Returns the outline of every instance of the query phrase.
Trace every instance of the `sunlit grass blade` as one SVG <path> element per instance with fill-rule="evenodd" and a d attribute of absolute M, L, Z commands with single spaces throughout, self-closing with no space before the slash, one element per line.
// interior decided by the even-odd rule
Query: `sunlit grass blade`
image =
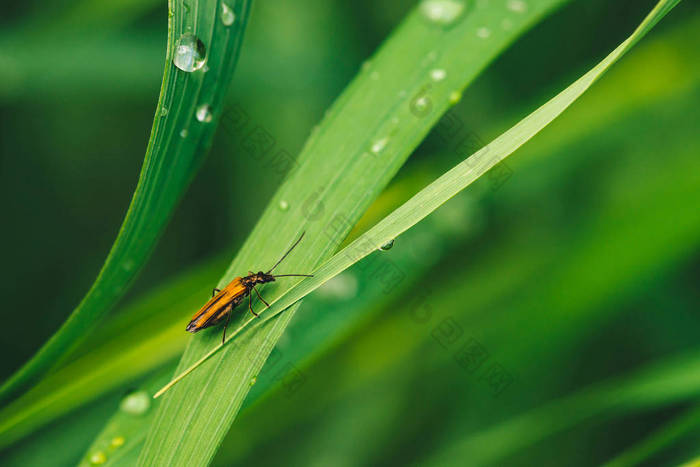
<path fill-rule="evenodd" d="M 0 401 L 7 401 L 38 379 L 81 341 L 107 313 L 127 289 L 149 256 L 175 207 L 205 156 L 211 141 L 240 48 L 248 14 L 250 1 L 237 2 L 233 13 L 236 19 L 232 24 L 225 25 L 221 19 L 221 3 L 214 0 L 191 1 L 187 7 L 180 1 L 170 2 L 173 15 L 169 17 L 167 52 L 161 92 L 155 114 L 153 126 L 138 184 L 124 222 L 100 273 L 85 297 L 62 326 L 23 367 L 0 387 Z M 206 66 L 194 72 L 185 72 L 175 67 L 172 60 L 178 38 L 186 31 L 197 35 L 206 47 Z M 209 114 L 203 119 L 196 118 L 195 113 L 201 105 L 209 105 Z"/>
<path fill-rule="evenodd" d="M 460 2 L 447 18 L 431 6 L 432 2 L 424 2 L 409 15 L 334 104 L 301 153 L 298 164 L 272 200 L 266 211 L 219 285 L 224 285 L 233 278 L 249 270 L 269 267 L 302 231 L 306 231 L 306 238 L 285 262 L 283 272 L 308 272 L 332 254 L 367 207 L 384 187 L 446 109 L 459 99 L 459 92 L 516 37 L 562 2 L 558 1 L 530 2 L 527 11 L 511 12 L 505 4 L 481 9 Z M 291 311 L 282 317 L 236 339 L 236 345 L 226 345 L 221 353 L 204 364 L 205 371 L 196 372 L 184 383 L 175 387 L 160 406 L 139 461 L 146 464 L 204 464 L 211 458 L 250 389 L 250 382 L 257 374 L 292 316 Z M 220 329 L 213 329 L 192 340 L 179 367 L 180 372 L 218 345 L 221 338 Z M 264 287 L 264 295 L 268 301 L 296 282 L 291 279 Z M 512 28 L 504 31 L 500 26 L 504 14 L 512 17 Z M 488 40 L 475 32 L 486 25 L 493 31 Z M 233 330 L 248 318 L 238 316 L 228 328 Z"/>
<path fill-rule="evenodd" d="M 255 327 L 260 326 L 295 303 L 314 290 L 352 265 L 379 249 L 385 243 L 394 239 L 427 216 L 524 144 L 557 117 L 581 95 L 611 66 L 638 41 L 681 0 L 661 0 L 632 35 L 595 67 L 555 97 L 513 127 L 421 191 L 403 205 L 314 271 L 314 277 L 306 279 L 282 296 L 270 302 L 272 306 L 259 321 L 249 317 L 226 340 L 231 340 L 256 320 Z M 219 344 L 182 371 L 155 396 L 161 395 L 220 350 L 224 345 Z"/>

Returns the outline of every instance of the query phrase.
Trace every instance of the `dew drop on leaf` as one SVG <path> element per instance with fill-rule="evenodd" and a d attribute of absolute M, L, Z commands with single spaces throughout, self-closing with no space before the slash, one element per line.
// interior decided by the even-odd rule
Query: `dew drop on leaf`
<path fill-rule="evenodd" d="M 195 113 L 196 119 L 200 122 L 206 123 L 212 121 L 212 115 L 211 110 L 209 105 L 204 104 L 200 106 L 196 109 L 196 115 Z"/>
<path fill-rule="evenodd" d="M 132 415 L 141 415 L 145 413 L 149 410 L 151 403 L 151 398 L 146 391 L 137 391 L 127 395 L 120 403 L 120 410 Z"/>
<path fill-rule="evenodd" d="M 380 250 L 385 251 L 390 250 L 394 245 L 394 239 L 391 239 L 380 246 Z"/>
<path fill-rule="evenodd" d="M 110 443 L 110 447 L 115 448 L 122 446 L 125 442 L 125 438 L 122 436 L 117 436 L 112 439 Z"/>
<path fill-rule="evenodd" d="M 175 47 L 173 62 L 176 67 L 186 72 L 192 72 L 202 68 L 205 62 L 206 54 L 206 48 L 202 42 L 193 34 L 188 32 L 181 35 L 177 41 Z"/>
<path fill-rule="evenodd" d="M 371 147 L 371 152 L 375 154 L 379 154 L 386 146 L 388 142 L 388 138 L 384 137 L 374 142 Z"/>
<path fill-rule="evenodd" d="M 235 14 L 225 2 L 221 2 L 221 19 L 222 23 L 226 26 L 230 26 L 234 23 L 235 19 Z"/>
<path fill-rule="evenodd" d="M 289 203 L 286 201 L 285 200 L 281 200 L 279 203 L 279 209 L 283 211 L 287 211 L 289 208 Z"/>
<path fill-rule="evenodd" d="M 450 26 L 457 22 L 462 16 L 466 7 L 465 1 L 451 0 L 424 0 L 420 6 L 420 10 L 424 17 L 432 23 L 445 27 Z"/>
<path fill-rule="evenodd" d="M 524 13 L 527 9 L 527 4 L 525 1 L 521 0 L 508 0 L 507 5 L 508 9 L 514 12 L 519 13 Z"/>
<path fill-rule="evenodd" d="M 434 69 L 430 71 L 430 76 L 433 81 L 437 82 L 443 80 L 446 76 L 446 71 L 443 69 Z"/>
<path fill-rule="evenodd" d="M 91 454 L 89 459 L 91 464 L 95 465 L 99 465 L 104 464 L 107 460 L 106 456 L 103 451 L 99 451 L 92 454 Z"/>
<path fill-rule="evenodd" d="M 481 27 L 477 29 L 476 33 L 477 37 L 484 39 L 485 39 L 491 36 L 491 32 L 489 28 L 483 27 Z"/>

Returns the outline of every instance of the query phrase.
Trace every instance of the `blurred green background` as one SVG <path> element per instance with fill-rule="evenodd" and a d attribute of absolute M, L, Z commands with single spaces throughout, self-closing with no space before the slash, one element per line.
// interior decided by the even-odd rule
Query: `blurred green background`
<path fill-rule="evenodd" d="M 374 465 L 418 463 L 440 465 L 587 465 L 603 463 L 632 448 L 622 462 L 672 466 L 699 455 L 700 417 L 692 411 L 699 402 L 700 277 L 700 9 L 695 2 L 684 2 L 564 115 L 505 162 L 501 177 L 486 177 L 401 238 L 378 261 L 393 261 L 406 275 L 399 286 L 384 292 L 360 263 L 308 298 L 276 351 L 297 379 L 275 379 L 253 393 L 215 460 L 216 465 Z M 165 49 L 167 7 L 162 2 L 113 0 L 98 3 L 75 0 L 51 3 L 31 1 L 6 5 L 0 23 L 0 186 L 6 214 L 0 234 L 3 262 L 0 378 L 7 378 L 53 333 L 90 287 L 117 233 L 137 180 L 158 96 Z M 229 99 L 276 139 L 276 146 L 295 156 L 327 107 L 415 2 L 338 1 L 255 2 Z M 655 1 L 572 1 L 521 38 L 484 73 L 419 148 L 355 230 L 359 233 L 467 155 L 457 150 L 460 135 L 489 142 L 597 62 L 633 30 Z M 243 137 L 224 118 L 207 161 L 184 198 L 154 254 L 116 314 L 132 309 L 159 287 L 188 288 L 204 299 L 282 179 L 265 161 L 249 157 L 242 144 Z M 80 459 L 116 408 L 118 401 L 143 375 L 134 375 L 19 440 L 0 454 L 9 465 L 71 465 Z M 314 321 L 316 309 L 337 309 L 331 320 Z M 176 316 L 184 327 L 193 306 Z M 167 312 L 160 303 L 149 308 L 151 313 Z"/>

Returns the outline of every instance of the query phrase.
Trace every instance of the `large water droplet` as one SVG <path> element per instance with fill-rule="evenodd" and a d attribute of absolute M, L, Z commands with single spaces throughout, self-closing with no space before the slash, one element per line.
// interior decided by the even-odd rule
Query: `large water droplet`
<path fill-rule="evenodd" d="M 151 398 L 146 391 L 137 391 L 128 395 L 121 401 L 120 406 L 121 410 L 132 415 L 141 415 L 149 410 L 151 403 Z"/>
<path fill-rule="evenodd" d="M 289 208 L 289 203 L 285 200 L 281 200 L 279 203 L 279 209 L 283 211 L 287 211 Z"/>
<path fill-rule="evenodd" d="M 394 245 L 394 239 L 391 239 L 380 246 L 380 250 L 385 251 L 390 250 Z"/>
<path fill-rule="evenodd" d="M 201 122 L 210 122 L 212 119 L 212 115 L 211 110 L 209 105 L 204 104 L 204 105 L 199 106 L 196 111 L 196 119 Z"/>
<path fill-rule="evenodd" d="M 235 20 L 235 14 L 225 2 L 221 2 L 221 20 L 224 25 L 229 26 L 233 24 Z"/>
<path fill-rule="evenodd" d="M 527 9 L 527 4 L 525 1 L 521 0 L 508 0 L 507 5 L 508 9 L 515 12 L 520 13 L 524 13 Z"/>
<path fill-rule="evenodd" d="M 388 138 L 384 137 L 376 141 L 372 144 L 371 149 L 372 153 L 377 154 L 379 154 L 386 146 L 388 142 Z"/>
<path fill-rule="evenodd" d="M 112 439 L 110 443 L 110 447 L 115 448 L 122 446 L 125 442 L 125 438 L 122 436 L 117 436 Z"/>
<path fill-rule="evenodd" d="M 106 456 L 103 451 L 99 451 L 92 454 L 91 454 L 89 459 L 91 464 L 95 465 L 99 465 L 104 464 L 107 460 Z"/>
<path fill-rule="evenodd" d="M 443 69 L 434 69 L 430 71 L 430 76 L 433 81 L 437 82 L 443 80 L 446 76 L 446 71 Z"/>
<path fill-rule="evenodd" d="M 192 72 L 199 69 L 204 65 L 206 56 L 206 49 L 203 43 L 193 34 L 188 32 L 181 35 L 176 43 L 173 61 L 174 65 L 185 72 Z"/>
<path fill-rule="evenodd" d="M 444 26 L 448 26 L 454 24 L 462 15 L 465 9 L 465 5 L 464 1 L 450 0 L 424 0 L 420 6 L 421 13 L 431 22 Z"/>

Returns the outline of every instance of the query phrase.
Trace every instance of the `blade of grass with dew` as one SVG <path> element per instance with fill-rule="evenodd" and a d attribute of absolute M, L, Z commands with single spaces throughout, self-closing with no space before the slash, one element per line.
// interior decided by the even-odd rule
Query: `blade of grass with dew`
<path fill-rule="evenodd" d="M 141 445 L 146 432 L 141 429 L 142 423 L 148 423 L 152 418 L 158 401 L 153 401 L 151 397 L 154 391 L 168 379 L 168 375 L 172 372 L 173 367 L 166 367 L 149 377 L 135 390 L 126 396 L 121 402 L 118 409 L 109 419 L 104 427 L 87 450 L 78 466 L 87 466 L 94 465 L 96 459 L 105 466 L 114 465 L 134 465 L 139 452 L 137 448 Z"/>
<path fill-rule="evenodd" d="M 91 336 L 78 347 L 71 362 L 54 371 L 32 388 L 0 410 L 0 449 L 7 446 L 71 411 L 96 399 L 108 392 L 124 386 L 176 358 L 185 348 L 187 335 L 182 331 L 193 310 L 198 307 L 227 262 L 223 257 L 204 264 L 187 273 L 170 280 L 152 292 L 136 299 L 110 318 Z"/>
<path fill-rule="evenodd" d="M 454 7 L 447 16 L 434 1 L 425 1 L 413 10 L 330 109 L 324 120 L 308 141 L 293 171 L 274 197 L 267 210 L 220 283 L 224 285 L 236 276 L 253 268 L 269 267 L 304 230 L 306 238 L 285 261 L 279 273 L 306 273 L 332 254 L 353 225 L 447 108 L 458 100 L 460 91 L 474 79 L 480 71 L 520 34 L 563 2 L 542 0 L 531 3 L 526 11 L 513 12 L 504 5 L 478 9 L 470 3 L 448 2 Z M 174 390 L 159 408 L 139 460 L 142 464 L 204 464 L 212 457 L 250 389 L 249 381 L 256 376 L 293 314 L 291 309 L 284 317 L 238 339 L 236 346 L 228 346 L 199 373 Z M 201 332 L 189 345 L 180 366 L 180 372 L 220 343 L 221 329 Z M 293 285 L 293 279 L 266 285 L 264 294 L 268 300 Z M 479 27 L 490 26 L 493 32 L 488 41 L 476 34 Z M 504 16 L 512 16 L 513 28 L 505 32 L 499 26 Z M 234 329 L 247 319 L 244 311 L 233 320 L 229 330 Z"/>
<path fill-rule="evenodd" d="M 326 282 L 355 263 L 377 250 L 386 242 L 394 239 L 427 216 L 525 143 L 557 117 L 593 84 L 596 80 L 664 17 L 681 0 L 661 0 L 629 38 L 620 45 L 595 67 L 555 97 L 486 146 L 452 169 L 417 194 L 399 208 L 314 271 L 314 277 L 303 280 L 287 293 L 270 302 L 271 306 L 252 327 L 257 328 L 273 318 Z M 223 348 L 220 344 L 184 370 L 156 395 L 161 395 Z M 227 342 L 243 331 L 254 320 L 248 319 L 227 337 Z"/>
<path fill-rule="evenodd" d="M 0 402 L 5 402 L 32 384 L 78 344 L 95 326 L 125 292 L 149 256 L 175 207 L 203 159 L 211 142 L 221 110 L 221 105 L 233 72 L 247 21 L 250 0 L 239 1 L 228 13 L 235 15 L 235 22 L 222 21 L 221 3 L 216 0 L 192 0 L 188 6 L 178 1 L 171 1 L 168 25 L 168 41 L 162 86 L 152 130 L 138 184 L 118 236 L 96 280 L 82 301 L 60 328 L 23 367 L 0 387 Z M 192 72 L 186 72 L 174 66 L 172 59 L 178 47 L 177 40 L 186 32 L 196 34 L 205 46 L 206 65 Z M 206 114 L 197 118 L 195 114 L 202 105 L 208 105 Z"/>

